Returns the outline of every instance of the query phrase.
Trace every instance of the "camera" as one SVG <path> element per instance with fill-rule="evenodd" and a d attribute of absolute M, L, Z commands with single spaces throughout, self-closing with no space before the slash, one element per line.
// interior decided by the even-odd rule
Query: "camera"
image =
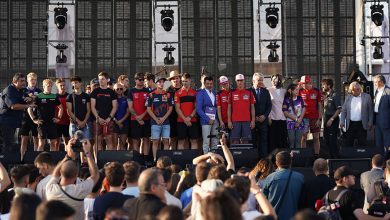
<path fill-rule="evenodd" d="M 217 138 L 220 139 L 224 136 L 222 135 L 224 135 L 226 139 L 229 139 L 229 134 L 227 130 L 220 127 L 217 127 L 218 135 L 217 133 Z"/>
<path fill-rule="evenodd" d="M 74 137 L 76 140 L 76 141 L 72 146 L 72 150 L 75 152 L 83 152 L 83 148 L 82 143 L 84 140 L 84 134 L 81 130 L 77 130 L 74 135 Z"/>

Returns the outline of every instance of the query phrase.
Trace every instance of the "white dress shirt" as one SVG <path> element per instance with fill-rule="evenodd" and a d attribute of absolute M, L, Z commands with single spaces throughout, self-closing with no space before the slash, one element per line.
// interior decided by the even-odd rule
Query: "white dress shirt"
<path fill-rule="evenodd" d="M 213 92 L 212 91 L 212 90 L 205 89 L 207 93 L 210 98 L 213 105 L 215 105 L 215 96 Z"/>
<path fill-rule="evenodd" d="M 361 93 L 358 97 L 352 96 L 351 105 L 351 115 L 350 120 L 353 121 L 361 121 L 361 110 L 362 108 Z"/>
<path fill-rule="evenodd" d="M 378 113 L 379 106 L 380 100 L 384 90 L 384 87 L 377 89 L 375 99 L 374 112 L 377 113 Z"/>

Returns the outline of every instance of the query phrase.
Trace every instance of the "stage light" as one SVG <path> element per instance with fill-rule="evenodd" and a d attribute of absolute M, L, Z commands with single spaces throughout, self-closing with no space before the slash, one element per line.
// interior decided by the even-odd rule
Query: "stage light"
<path fill-rule="evenodd" d="M 161 23 L 165 31 L 167 31 L 167 32 L 171 30 L 174 24 L 174 15 L 173 17 L 174 11 L 172 9 L 168 8 L 161 11 Z"/>
<path fill-rule="evenodd" d="M 56 57 L 56 63 L 65 63 L 67 62 L 67 58 L 64 54 L 64 50 L 68 48 L 68 46 L 64 44 L 58 44 L 58 45 L 54 47 L 59 51 L 59 53 Z"/>
<path fill-rule="evenodd" d="M 172 52 L 177 48 L 170 46 L 166 45 L 163 49 L 166 53 L 166 57 L 164 59 L 164 64 L 167 65 L 173 65 L 175 62 L 175 60 L 173 56 L 172 57 Z"/>
<path fill-rule="evenodd" d="M 58 7 L 54 9 L 54 21 L 58 29 L 63 29 L 67 23 L 67 8 L 61 7 L 62 8 Z"/>
<path fill-rule="evenodd" d="M 370 44 L 373 46 L 374 46 L 374 50 L 373 57 L 375 59 L 383 59 L 384 55 L 383 50 L 382 52 L 382 47 L 384 44 L 385 43 L 380 40 L 376 40 Z"/>
<path fill-rule="evenodd" d="M 279 57 L 277 53 L 277 49 L 281 46 L 280 45 L 279 46 L 275 40 L 274 42 L 270 42 L 270 44 L 265 47 L 269 49 L 270 49 L 270 53 L 268 57 L 268 61 L 271 62 L 277 62 L 279 61 Z"/>
<path fill-rule="evenodd" d="M 275 3 L 272 4 L 274 4 L 273 7 L 271 3 L 267 9 L 266 7 L 266 23 L 272 28 L 276 28 L 276 27 L 278 23 L 279 18 L 278 14 L 279 8 L 277 8 L 275 7 Z"/>
<path fill-rule="evenodd" d="M 384 19 L 384 15 L 383 8 L 385 6 L 378 4 L 373 3 L 375 4 L 370 7 L 371 11 L 371 19 L 375 24 L 377 26 L 381 26 Z"/>

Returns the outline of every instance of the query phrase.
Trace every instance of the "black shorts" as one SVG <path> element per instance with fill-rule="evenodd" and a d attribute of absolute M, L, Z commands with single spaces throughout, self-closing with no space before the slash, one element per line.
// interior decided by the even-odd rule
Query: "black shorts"
<path fill-rule="evenodd" d="M 69 130 L 69 125 L 64 125 L 56 124 L 57 130 L 57 135 L 60 137 L 70 137 Z"/>
<path fill-rule="evenodd" d="M 131 120 L 130 125 L 130 137 L 134 139 L 145 138 L 147 138 L 151 136 L 151 129 L 150 120 L 144 120 L 145 124 L 144 125 L 140 125 L 136 120 Z"/>
<path fill-rule="evenodd" d="M 59 137 L 57 133 L 56 123 L 48 123 L 44 122 L 43 124 L 37 127 L 38 133 L 38 137 L 41 139 L 57 139 Z"/>
<path fill-rule="evenodd" d="M 114 133 L 117 134 L 121 135 L 124 134 L 128 134 L 129 126 L 128 122 L 127 124 L 122 124 L 123 126 L 121 129 L 115 122 L 114 124 Z"/>
<path fill-rule="evenodd" d="M 23 119 L 19 134 L 22 136 L 29 136 L 31 130 L 31 134 L 33 137 L 37 137 L 38 136 L 37 125 L 30 119 Z"/>
<path fill-rule="evenodd" d="M 178 130 L 177 125 L 178 125 L 177 121 L 174 122 L 170 121 L 170 137 L 172 138 L 176 138 L 178 135 Z"/>
<path fill-rule="evenodd" d="M 192 122 L 192 124 L 189 128 L 184 122 L 177 122 L 177 137 L 179 140 L 188 138 L 191 139 L 197 139 L 199 136 L 199 127 L 197 122 Z"/>

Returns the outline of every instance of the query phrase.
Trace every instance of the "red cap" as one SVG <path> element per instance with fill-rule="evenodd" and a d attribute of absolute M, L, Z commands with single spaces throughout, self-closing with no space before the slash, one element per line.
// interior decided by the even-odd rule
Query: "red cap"
<path fill-rule="evenodd" d="M 299 83 L 302 84 L 311 83 L 311 79 L 310 76 L 306 75 L 302 76 Z"/>

